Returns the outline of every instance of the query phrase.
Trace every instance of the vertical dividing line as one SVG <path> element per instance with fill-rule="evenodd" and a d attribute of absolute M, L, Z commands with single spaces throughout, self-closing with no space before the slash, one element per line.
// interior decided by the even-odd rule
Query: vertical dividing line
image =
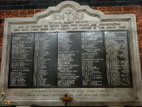
<path fill-rule="evenodd" d="M 82 67 L 82 32 L 79 32 L 80 36 L 80 69 L 81 75 L 80 73 L 81 78 L 80 76 L 81 84 L 80 88 L 83 87 L 83 81 L 82 70 L 83 72 Z"/>
<path fill-rule="evenodd" d="M 10 44 L 9 49 L 10 47 L 9 51 L 9 55 L 10 53 L 9 58 L 9 64 L 8 77 L 8 88 L 12 88 L 10 86 L 10 81 L 11 77 L 10 79 L 11 71 L 11 63 L 12 51 L 12 42 L 13 32 L 10 37 Z"/>
<path fill-rule="evenodd" d="M 19 52 L 19 44 L 20 44 L 18 40 L 18 50 L 17 48 L 18 52 L 18 59 L 16 59 L 17 65 L 18 74 L 17 72 L 16 74 L 17 78 L 16 79 L 16 85 L 19 85 L 15 87 L 18 87 L 16 88 L 20 87 L 19 80 L 19 57 L 20 59 L 19 55 L 20 57 Z M 24 32 L 23 34 L 25 34 Z M 21 36 L 21 38 L 22 38 L 22 37 Z M 17 41 L 16 40 L 16 42 L 17 42 Z M 26 81 L 26 80 L 25 79 L 25 81 Z"/>
<path fill-rule="evenodd" d="M 30 87 L 34 88 L 34 72 L 35 68 L 34 70 L 35 62 L 35 33 L 33 31 L 33 57 L 32 70 L 32 86 Z"/>
<path fill-rule="evenodd" d="M 104 52 L 104 64 L 105 68 L 104 66 L 105 70 L 105 74 L 104 72 L 105 76 L 106 83 L 105 81 L 106 85 L 105 87 L 109 88 L 107 87 L 109 87 L 108 82 L 108 75 L 107 77 L 108 73 L 107 75 L 107 69 L 106 56 L 106 47 L 105 40 L 106 42 L 105 37 L 105 33 L 104 32 L 106 31 L 102 31 L 103 39 Z"/>
<path fill-rule="evenodd" d="M 131 66 L 132 68 L 131 57 L 131 52 L 130 39 L 130 33 L 127 29 L 126 31 L 127 35 L 127 47 L 128 53 L 129 67 L 129 74 L 130 78 L 129 76 L 130 82 L 130 83 L 129 87 L 133 88 L 133 79 L 132 74 L 132 70 Z"/>
<path fill-rule="evenodd" d="M 56 32 L 56 41 L 57 39 L 56 44 L 57 42 L 56 47 L 57 45 L 56 52 L 57 50 L 56 55 L 56 88 L 58 88 L 58 83 L 57 85 L 58 81 L 58 32 Z"/>

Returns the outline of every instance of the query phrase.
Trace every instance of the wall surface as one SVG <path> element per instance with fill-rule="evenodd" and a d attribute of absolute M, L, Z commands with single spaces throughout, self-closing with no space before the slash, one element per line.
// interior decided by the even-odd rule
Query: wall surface
<path fill-rule="evenodd" d="M 0 10 L 15 9 L 41 9 L 46 8 L 50 6 L 55 6 L 59 3 L 63 1 L 67 1 L 65 0 L 0 0 Z M 92 7 L 93 6 L 117 6 L 132 5 L 142 5 L 142 0 L 72 0 L 74 1 L 75 1 L 82 5 L 88 5 Z M 67 0 L 70 1 L 71 1 L 71 0 Z"/>
<path fill-rule="evenodd" d="M 106 14 L 136 14 L 137 22 L 137 30 L 138 34 L 139 48 L 140 56 L 141 68 L 142 70 L 142 5 L 132 5 L 130 6 L 111 6 L 107 7 L 109 6 L 105 7 L 91 7 L 94 9 L 99 10 L 105 13 Z M 34 14 L 45 10 L 46 9 L 27 9 L 25 10 L 1 10 L 0 13 L 0 17 L 1 21 L 0 26 L 0 64 L 1 62 L 1 58 L 2 46 L 3 36 L 4 24 L 4 20 L 5 18 L 20 17 L 32 17 Z"/>

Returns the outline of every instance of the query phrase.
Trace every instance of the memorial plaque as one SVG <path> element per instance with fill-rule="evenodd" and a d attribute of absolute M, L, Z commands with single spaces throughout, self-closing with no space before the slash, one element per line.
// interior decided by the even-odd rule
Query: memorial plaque
<path fill-rule="evenodd" d="M 60 87 L 69 88 L 83 88 L 81 87 L 93 88 L 97 87 L 99 88 L 103 87 L 107 88 L 112 87 L 123 87 L 123 88 L 132 86 L 131 81 L 131 74 L 128 44 L 127 31 L 97 31 L 93 32 L 66 32 L 60 33 L 56 32 L 56 33 L 45 32 L 31 33 L 30 35 L 26 34 L 12 34 L 12 43 L 10 67 L 10 79 L 9 81 L 10 87 L 33 87 L 31 88 L 40 87 L 46 87 L 53 88 L 57 87 L 62 88 Z M 27 80 L 31 82 L 26 83 Z"/>
<path fill-rule="evenodd" d="M 65 1 L 54 7 L 48 8 L 46 11 L 38 13 L 31 18 L 9 18 L 5 20 L 3 45 L 2 54 L 2 62 L 0 76 L 0 93 L 6 92 L 6 95 L 0 100 L 5 103 L 9 99 L 12 105 L 25 105 L 32 106 L 30 105 L 47 106 L 64 106 L 64 103 L 60 99 L 67 93 L 69 97 L 73 98 L 70 106 L 101 106 L 105 105 L 108 106 L 129 105 L 133 104 L 135 106 L 142 103 L 142 98 L 141 81 L 142 83 L 139 58 L 139 54 L 136 25 L 136 16 L 133 14 L 105 15 L 102 11 L 94 10 L 87 6 L 81 6 L 77 3 L 72 1 Z"/>

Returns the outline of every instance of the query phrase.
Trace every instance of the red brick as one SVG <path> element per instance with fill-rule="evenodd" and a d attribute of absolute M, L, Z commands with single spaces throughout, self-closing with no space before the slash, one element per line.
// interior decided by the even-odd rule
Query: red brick
<path fill-rule="evenodd" d="M 106 12 L 107 10 L 107 8 L 105 7 L 98 7 L 95 9 L 102 11 L 102 12 Z"/>
<path fill-rule="evenodd" d="M 139 51 L 141 55 L 142 53 L 142 47 L 139 47 Z"/>
<path fill-rule="evenodd" d="M 142 55 L 140 55 L 140 59 L 142 60 Z"/>
<path fill-rule="evenodd" d="M 137 17 L 137 12 L 135 11 L 123 11 L 123 14 L 135 14 Z"/>
<path fill-rule="evenodd" d="M 3 41 L 3 39 L 4 38 L 0 37 L 0 41 Z"/>
<path fill-rule="evenodd" d="M 3 19 L 5 16 L 5 11 L 1 10 L 0 13 L 0 19 Z"/>
<path fill-rule="evenodd" d="M 0 73 L 1 71 L 1 66 L 0 67 Z M 1 61 L 0 60 L 0 65 L 1 65 Z"/>
<path fill-rule="evenodd" d="M 111 12 L 109 13 L 114 12 L 114 7 L 107 7 L 107 12 Z"/>
<path fill-rule="evenodd" d="M 142 55 L 140 55 L 140 59 L 141 67 L 142 68 Z M 141 70 L 142 70 L 142 69 L 141 69 Z"/>
<path fill-rule="evenodd" d="M 34 10 L 32 9 L 30 10 L 28 10 L 27 13 L 28 16 L 33 16 L 34 14 Z"/>
<path fill-rule="evenodd" d="M 141 11 L 142 13 L 142 5 L 139 5 L 138 7 L 140 12 Z"/>
<path fill-rule="evenodd" d="M 140 20 L 137 20 L 137 26 L 141 25 L 140 26 L 141 28 L 142 23 L 142 19 L 138 19 Z"/>
<path fill-rule="evenodd" d="M 21 17 L 26 17 L 27 15 L 27 10 L 20 10 L 19 13 Z"/>
<path fill-rule="evenodd" d="M 134 15 L 135 13 L 137 18 L 138 17 L 140 16 L 139 11 L 133 11 Z"/>
<path fill-rule="evenodd" d="M 136 20 L 138 22 L 142 22 L 142 17 L 137 17 Z"/>
<path fill-rule="evenodd" d="M 137 29 L 138 31 L 142 29 L 142 25 L 138 24 L 137 25 Z"/>
<path fill-rule="evenodd" d="M 141 68 L 142 68 L 142 58 L 141 57 L 142 57 L 142 55 L 141 54 L 139 56 L 140 57 L 140 65 L 141 65 Z M 142 70 L 142 69 L 141 69 Z"/>
<path fill-rule="evenodd" d="M 1 38 L 0 36 L 0 42 L 4 41 L 3 40 L 2 36 Z"/>
<path fill-rule="evenodd" d="M 139 34 L 139 36 L 138 40 L 141 41 L 142 41 L 142 34 Z"/>
<path fill-rule="evenodd" d="M 12 17 L 19 17 L 20 15 L 20 11 L 18 10 L 11 10 Z"/>
<path fill-rule="evenodd" d="M 140 57 L 141 69 L 142 71 L 142 55 L 140 55 Z"/>
<path fill-rule="evenodd" d="M 142 6 L 140 4 L 138 7 L 138 16 L 142 16 Z"/>
<path fill-rule="evenodd" d="M 142 36 L 142 30 L 140 29 L 136 31 L 138 32 L 137 33 Z"/>
<path fill-rule="evenodd" d="M 140 11 L 140 9 L 136 12 L 138 12 L 137 16 L 140 17 L 142 17 L 142 8 Z"/>
<path fill-rule="evenodd" d="M 123 6 L 123 10 L 124 12 L 127 11 L 125 12 L 137 11 L 139 10 L 138 6 Z"/>
<path fill-rule="evenodd" d="M 142 47 L 142 41 L 139 41 L 139 47 Z"/>
<path fill-rule="evenodd" d="M 9 16 L 10 18 L 11 14 L 11 10 L 6 10 L 5 12 L 5 16 Z"/>
<path fill-rule="evenodd" d="M 37 9 L 36 8 L 35 13 L 41 12 L 43 10 L 39 9 Z"/>
<path fill-rule="evenodd" d="M 121 13 L 120 12 L 122 13 L 122 6 L 110 6 L 112 7 L 107 7 L 107 12 L 114 13 L 119 13 L 117 12 Z"/>

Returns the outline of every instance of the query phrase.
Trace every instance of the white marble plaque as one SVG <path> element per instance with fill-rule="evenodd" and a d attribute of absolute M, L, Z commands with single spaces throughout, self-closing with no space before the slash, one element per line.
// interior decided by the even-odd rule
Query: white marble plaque
<path fill-rule="evenodd" d="M 71 1 L 65 1 L 54 7 L 50 7 L 45 11 L 36 14 L 30 18 L 5 18 L 3 46 L 1 71 L 0 74 L 0 93 L 5 92 L 6 93 L 4 101 L 11 100 L 11 105 L 22 105 L 29 106 L 33 105 L 50 106 L 63 106 L 64 104 L 60 99 L 66 92 L 71 97 L 73 97 L 73 101 L 69 105 L 76 106 L 85 106 L 106 105 L 110 106 L 119 105 L 141 105 L 142 96 L 141 79 L 141 74 L 139 56 L 137 35 L 136 18 L 134 14 L 105 15 L 103 12 L 91 9 L 89 6 L 82 6 L 75 2 Z M 23 42 L 22 36 L 26 36 L 26 42 Z M 62 73 L 67 70 L 71 72 L 65 73 Z M 17 55 L 17 53 L 21 53 L 21 55 Z M 72 61 L 76 58 L 76 62 Z M 54 68 L 58 68 L 58 75 L 57 73 L 57 69 Z M 26 78 L 28 74 L 28 81 Z M 74 43 L 76 47 L 74 49 Z M 58 83 L 56 79 L 59 79 Z M 16 87 L 20 85 L 20 88 Z"/>

